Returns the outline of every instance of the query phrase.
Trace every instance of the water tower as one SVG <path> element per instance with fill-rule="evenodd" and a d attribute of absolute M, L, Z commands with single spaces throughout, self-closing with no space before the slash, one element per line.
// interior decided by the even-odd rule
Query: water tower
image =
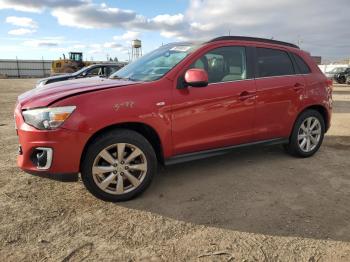
<path fill-rule="evenodd" d="M 132 40 L 131 45 L 132 49 L 131 60 L 133 61 L 137 59 L 142 56 L 142 49 L 141 40 L 135 39 L 136 40 Z"/>

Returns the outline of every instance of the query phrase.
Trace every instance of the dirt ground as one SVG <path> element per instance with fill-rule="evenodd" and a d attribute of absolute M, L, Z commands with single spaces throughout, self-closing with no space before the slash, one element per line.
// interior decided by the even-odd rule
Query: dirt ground
<path fill-rule="evenodd" d="M 318 153 L 310 159 L 297 159 L 285 154 L 280 146 L 239 150 L 224 156 L 163 168 L 146 193 L 131 202 L 114 204 L 101 201 L 90 195 L 84 188 L 81 182 L 59 182 L 26 174 L 16 167 L 17 139 L 14 129 L 13 110 L 17 95 L 32 87 L 36 80 L 0 80 L 0 261 L 203 261 L 350 261 L 350 86 L 336 86 L 334 92 L 335 105 L 331 129 L 327 134 L 323 145 Z"/>

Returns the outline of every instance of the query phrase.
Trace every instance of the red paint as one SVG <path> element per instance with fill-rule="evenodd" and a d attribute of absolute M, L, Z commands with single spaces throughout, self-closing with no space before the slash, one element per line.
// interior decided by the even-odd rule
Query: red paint
<path fill-rule="evenodd" d="M 38 146 L 51 147 L 54 151 L 52 167 L 46 173 L 72 173 L 79 172 L 80 161 L 86 143 L 97 132 L 107 127 L 125 123 L 139 123 L 147 125 L 157 133 L 161 142 L 163 157 L 167 158 L 180 154 L 274 138 L 288 138 L 297 117 L 305 108 L 316 105 L 324 108 L 328 116 L 328 127 L 331 115 L 331 89 L 327 80 L 307 53 L 293 47 L 282 47 L 287 51 L 296 53 L 305 59 L 312 71 L 312 74 L 274 77 L 208 84 L 208 86 L 199 88 L 190 87 L 183 89 L 177 89 L 178 77 L 184 76 L 188 66 L 204 53 L 217 47 L 234 45 L 243 46 L 256 46 L 272 48 L 281 48 L 273 44 L 241 41 L 236 40 L 207 43 L 186 58 L 159 80 L 145 83 L 95 78 L 55 83 L 42 90 L 35 89 L 19 96 L 15 114 L 19 138 L 24 153 L 18 157 L 18 167 L 31 172 L 39 172 L 29 158 L 33 149 Z M 48 131 L 38 130 L 24 123 L 21 110 L 39 107 L 71 106 L 75 104 L 76 110 L 60 128 Z M 207 79 L 207 74 L 201 70 L 191 70 L 185 78 L 195 81 Z"/>

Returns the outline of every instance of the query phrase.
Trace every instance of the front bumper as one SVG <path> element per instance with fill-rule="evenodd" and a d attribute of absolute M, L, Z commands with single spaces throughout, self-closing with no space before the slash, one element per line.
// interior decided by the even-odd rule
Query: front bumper
<path fill-rule="evenodd" d="M 55 130 L 39 130 L 25 123 L 23 119 L 19 104 L 15 111 L 16 130 L 18 135 L 20 147 L 19 154 L 17 158 L 17 163 L 20 168 L 25 171 L 32 174 L 70 174 L 79 172 L 81 156 L 85 145 L 89 138 L 88 134 L 76 131 L 69 130 L 64 128 L 60 128 Z M 38 163 L 38 158 L 40 161 L 40 156 L 43 163 Z"/>

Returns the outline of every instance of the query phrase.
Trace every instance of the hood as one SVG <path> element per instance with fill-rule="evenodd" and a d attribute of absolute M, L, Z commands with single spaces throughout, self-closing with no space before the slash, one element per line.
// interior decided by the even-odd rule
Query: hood
<path fill-rule="evenodd" d="M 64 74 L 60 75 L 57 75 L 48 77 L 46 78 L 40 79 L 36 82 L 38 83 L 43 82 L 41 81 L 54 80 L 63 79 L 67 79 L 73 76 L 73 74 Z"/>
<path fill-rule="evenodd" d="M 24 109 L 48 106 L 54 102 L 63 98 L 81 93 L 95 91 L 110 88 L 129 85 L 135 84 L 138 82 L 126 81 L 124 80 L 108 79 L 97 77 L 92 78 L 85 78 L 61 82 L 57 82 L 43 86 L 44 87 L 35 88 L 26 92 L 22 94 L 18 97 L 18 102 L 21 106 Z"/>

